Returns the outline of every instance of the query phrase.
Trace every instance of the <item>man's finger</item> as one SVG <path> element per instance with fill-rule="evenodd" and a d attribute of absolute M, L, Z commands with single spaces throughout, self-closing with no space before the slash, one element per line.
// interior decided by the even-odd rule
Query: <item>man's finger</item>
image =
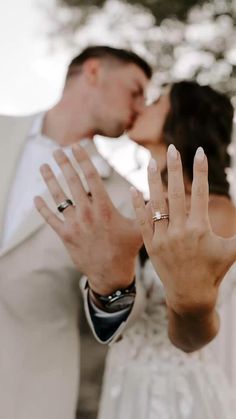
<path fill-rule="evenodd" d="M 72 148 L 73 153 L 75 158 L 79 164 L 84 175 L 90 192 L 94 201 L 100 201 L 105 200 L 110 203 L 112 203 L 104 187 L 104 185 L 100 176 L 90 159 L 86 151 L 80 145 L 76 144 Z"/>
<path fill-rule="evenodd" d="M 43 178 L 57 206 L 61 204 L 63 202 L 68 199 L 68 198 L 61 187 L 56 177 L 51 169 L 49 165 L 45 164 L 40 167 L 40 171 Z M 70 205 L 62 212 L 66 219 L 67 216 L 71 216 L 71 213 L 75 211 L 74 207 Z"/>
<path fill-rule="evenodd" d="M 44 219 L 47 224 L 51 226 L 54 231 L 61 237 L 62 237 L 63 233 L 63 223 L 60 219 L 60 218 L 55 215 L 49 208 L 44 200 L 40 196 L 36 196 L 34 199 L 34 203 L 36 208 L 41 215 Z"/>
<path fill-rule="evenodd" d="M 59 149 L 54 152 L 54 157 L 62 172 L 67 182 L 67 184 L 71 192 L 71 193 L 76 205 L 81 204 L 81 200 L 89 201 L 88 196 L 84 188 L 80 178 L 78 174 L 72 165 L 69 159 L 64 152 L 60 149 Z"/>

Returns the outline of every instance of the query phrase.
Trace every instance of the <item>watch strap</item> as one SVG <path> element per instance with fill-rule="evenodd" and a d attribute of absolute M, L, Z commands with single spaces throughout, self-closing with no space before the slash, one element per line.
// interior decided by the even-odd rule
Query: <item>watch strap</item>
<path fill-rule="evenodd" d="M 112 308 L 117 302 L 122 300 L 129 296 L 133 296 L 133 300 L 135 298 L 136 292 L 136 284 L 135 277 L 131 284 L 127 287 L 118 289 L 112 293 L 108 295 L 101 295 L 92 290 L 89 285 L 88 280 L 86 286 L 88 289 L 89 295 L 94 304 L 99 308 L 108 312 L 113 311 Z M 120 310 L 127 308 L 132 305 L 132 299 L 131 302 L 123 307 L 120 308 Z"/>

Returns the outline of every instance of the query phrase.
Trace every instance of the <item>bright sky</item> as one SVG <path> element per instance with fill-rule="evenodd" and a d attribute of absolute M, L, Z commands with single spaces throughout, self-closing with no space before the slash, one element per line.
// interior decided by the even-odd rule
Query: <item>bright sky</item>
<path fill-rule="evenodd" d="M 50 55 L 47 37 L 47 31 L 50 25 L 44 8 L 49 6 L 56 0 L 10 0 L 0 2 L 0 52 L 1 56 L 0 77 L 0 113 L 20 114 L 29 113 L 47 107 L 57 99 L 62 83 L 65 65 L 67 58 L 65 54 L 57 55 Z"/>

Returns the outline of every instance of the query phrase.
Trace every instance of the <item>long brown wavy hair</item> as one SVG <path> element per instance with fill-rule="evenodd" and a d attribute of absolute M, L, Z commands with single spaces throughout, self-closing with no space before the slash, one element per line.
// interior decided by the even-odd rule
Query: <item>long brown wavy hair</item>
<path fill-rule="evenodd" d="M 210 193 L 229 195 L 229 185 L 226 175 L 226 170 L 230 165 L 230 157 L 228 153 L 228 147 L 231 141 L 233 125 L 233 116 L 234 110 L 229 98 L 225 95 L 216 91 L 208 86 L 203 86 L 191 81 L 182 81 L 173 84 L 170 91 L 170 100 L 171 106 L 164 125 L 163 132 L 163 137 L 166 144 L 174 144 L 180 153 L 185 173 L 191 182 L 193 178 L 193 161 L 196 150 L 199 146 L 202 146 L 208 158 L 209 170 L 209 187 Z"/>

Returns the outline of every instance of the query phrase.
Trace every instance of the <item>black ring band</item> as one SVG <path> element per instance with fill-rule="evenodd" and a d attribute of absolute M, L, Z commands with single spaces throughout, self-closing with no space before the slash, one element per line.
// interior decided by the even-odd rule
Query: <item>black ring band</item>
<path fill-rule="evenodd" d="M 73 202 L 69 199 L 66 199 L 66 200 L 62 202 L 62 203 L 57 206 L 58 211 L 62 213 L 67 207 L 72 206 L 73 206 Z"/>

